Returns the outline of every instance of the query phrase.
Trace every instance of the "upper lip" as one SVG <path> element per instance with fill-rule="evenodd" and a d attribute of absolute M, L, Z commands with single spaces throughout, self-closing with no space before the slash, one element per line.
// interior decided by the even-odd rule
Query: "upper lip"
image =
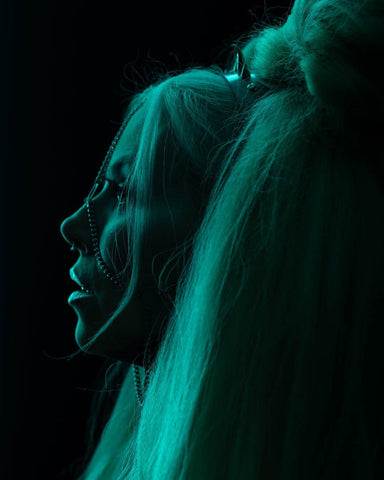
<path fill-rule="evenodd" d="M 70 276 L 70 278 L 84 289 L 91 291 L 92 291 L 87 285 L 87 283 L 82 280 L 81 275 L 80 275 L 75 271 L 74 267 L 72 267 L 69 272 Z"/>

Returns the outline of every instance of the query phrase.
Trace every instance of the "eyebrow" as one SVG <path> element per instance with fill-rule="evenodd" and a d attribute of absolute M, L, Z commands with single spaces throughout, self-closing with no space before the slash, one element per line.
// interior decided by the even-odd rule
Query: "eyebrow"
<path fill-rule="evenodd" d="M 107 172 L 109 171 L 109 175 L 116 178 L 127 177 L 124 175 L 122 175 L 122 170 L 123 168 L 128 166 L 129 164 L 131 167 L 132 163 L 131 165 L 127 160 L 128 157 L 129 159 L 129 154 L 127 154 L 123 156 L 114 161 L 113 164 L 108 165 Z"/>

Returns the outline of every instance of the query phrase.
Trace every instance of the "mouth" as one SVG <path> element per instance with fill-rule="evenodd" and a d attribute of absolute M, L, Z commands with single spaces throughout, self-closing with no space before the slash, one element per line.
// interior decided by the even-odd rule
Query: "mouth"
<path fill-rule="evenodd" d="M 93 294 L 95 293 L 91 290 L 85 288 L 84 286 L 80 284 L 81 291 L 83 291 L 85 293 L 89 294 Z"/>

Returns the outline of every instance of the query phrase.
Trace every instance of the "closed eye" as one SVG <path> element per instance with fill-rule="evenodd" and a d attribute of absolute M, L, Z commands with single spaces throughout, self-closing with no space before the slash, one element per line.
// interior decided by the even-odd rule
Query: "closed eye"
<path fill-rule="evenodd" d="M 121 191 L 124 188 L 125 184 L 124 182 L 119 183 L 109 178 L 105 177 L 105 180 L 108 181 L 113 188 L 113 189 L 117 191 Z"/>
<path fill-rule="evenodd" d="M 112 179 L 105 177 L 105 179 L 110 185 L 117 196 L 118 204 L 118 209 L 125 207 L 127 197 L 129 197 L 130 203 L 135 203 L 136 199 L 135 193 L 135 189 L 127 186 L 126 182 L 119 183 Z"/>

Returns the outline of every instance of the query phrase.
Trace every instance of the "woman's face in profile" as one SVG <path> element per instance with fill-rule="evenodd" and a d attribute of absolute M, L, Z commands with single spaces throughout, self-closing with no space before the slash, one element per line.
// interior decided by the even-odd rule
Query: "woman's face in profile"
<path fill-rule="evenodd" d="M 152 328 L 151 335 L 157 337 L 169 312 L 159 297 L 152 271 L 152 261 L 156 254 L 165 253 L 158 258 L 164 260 L 169 258 L 177 245 L 183 243 L 192 230 L 197 218 L 197 209 L 188 193 L 185 183 L 185 177 L 172 176 L 172 183 L 166 186 L 166 197 L 163 191 L 163 169 L 167 168 L 166 162 L 157 158 L 153 176 L 152 199 L 148 211 L 144 212 L 148 217 L 148 227 L 144 232 L 142 240 L 142 256 L 140 263 L 139 285 L 143 280 L 152 287 L 146 290 L 146 297 L 133 296 L 131 301 L 110 327 L 96 341 L 89 349 L 88 353 L 134 362 L 144 351 L 149 332 L 148 328 Z M 87 343 L 115 310 L 123 293 L 114 284 L 98 267 L 96 259 L 93 253 L 91 232 L 85 204 L 62 222 L 60 230 L 63 237 L 70 244 L 74 244 L 80 256 L 72 269 L 80 281 L 93 294 L 72 296 L 68 301 L 77 314 L 77 321 L 75 339 L 80 348 Z M 121 268 L 124 266 L 127 253 L 123 239 L 126 223 L 130 221 L 129 212 L 137 208 L 145 208 L 135 204 L 125 209 L 117 209 L 118 204 L 116 188 L 111 182 L 107 181 L 93 199 L 94 213 L 98 243 L 102 259 L 111 272 L 115 273 L 111 259 Z M 140 137 L 140 116 L 138 111 L 128 122 L 114 151 L 104 177 L 121 184 L 130 173 L 134 156 Z M 144 307 L 151 312 L 152 323 L 149 327 L 144 318 Z M 157 277 L 163 265 L 156 264 Z"/>

